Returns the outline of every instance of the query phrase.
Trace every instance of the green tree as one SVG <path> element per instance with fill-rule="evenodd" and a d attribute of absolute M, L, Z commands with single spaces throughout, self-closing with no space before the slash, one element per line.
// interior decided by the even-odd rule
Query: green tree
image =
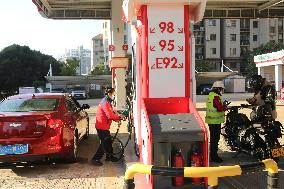
<path fill-rule="evenodd" d="M 61 64 L 55 59 L 51 56 L 43 54 L 38 51 L 32 50 L 27 46 L 22 46 L 14 44 L 3 49 L 0 53 L 0 92 L 11 94 L 19 89 L 17 87 L 33 86 L 34 81 L 46 81 L 45 78 L 49 70 L 51 63 L 53 71 L 53 75 L 59 75 L 60 71 Z"/>
<path fill-rule="evenodd" d="M 196 61 L 195 68 L 196 71 L 199 72 L 208 72 L 212 70 L 213 69 L 213 65 L 209 63 L 204 60 L 198 60 L 200 61 Z"/>
<path fill-rule="evenodd" d="M 284 49 L 284 44 L 282 43 L 278 43 L 268 42 L 270 43 L 263 44 L 261 45 L 257 48 L 251 51 L 247 51 L 245 55 L 244 56 L 245 60 L 246 60 L 243 65 L 244 75 L 248 77 L 250 77 L 255 74 L 257 74 L 257 68 L 254 62 L 254 56 L 265 54 L 277 51 Z"/>
<path fill-rule="evenodd" d="M 110 70 L 109 66 L 107 66 L 105 67 L 103 63 L 96 65 L 91 73 L 93 75 L 109 75 L 111 74 L 111 70 Z"/>
<path fill-rule="evenodd" d="M 66 63 L 62 63 L 63 65 L 61 69 L 61 75 L 66 76 L 75 76 L 76 74 L 76 70 L 79 66 L 80 62 L 78 59 L 74 58 L 70 58 L 66 60 Z"/>
<path fill-rule="evenodd" d="M 45 81 L 41 81 L 37 80 L 33 82 L 32 86 L 34 86 L 36 88 L 40 87 L 44 87 L 45 88 L 46 81 L 45 83 Z"/>

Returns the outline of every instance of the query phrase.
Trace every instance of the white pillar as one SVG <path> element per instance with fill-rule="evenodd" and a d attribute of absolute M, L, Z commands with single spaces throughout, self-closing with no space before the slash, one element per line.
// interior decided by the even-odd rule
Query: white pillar
<path fill-rule="evenodd" d="M 116 57 L 120 57 L 125 56 L 125 53 L 122 47 L 124 43 L 124 23 L 122 20 L 122 0 L 112 0 L 112 18 L 111 23 L 112 39 L 112 43 L 115 47 L 115 51 L 113 52 L 113 56 Z"/>
<path fill-rule="evenodd" d="M 258 75 L 262 75 L 260 76 L 264 77 L 264 67 L 258 67 Z"/>
<path fill-rule="evenodd" d="M 275 85 L 276 91 L 280 91 L 280 90 L 282 87 L 282 65 L 275 65 Z"/>
<path fill-rule="evenodd" d="M 114 76 L 114 86 L 113 86 L 116 90 L 116 109 L 119 110 L 124 109 L 124 107 L 126 100 L 126 70 L 128 62 L 129 61 L 122 61 L 121 58 L 125 56 L 125 52 L 122 48 L 122 47 L 124 43 L 124 23 L 122 20 L 122 7 L 123 1 L 121 0 L 112 0 L 112 18 L 111 25 L 112 45 L 114 45 L 115 49 L 112 55 L 111 66 L 113 71 L 115 72 Z M 115 58 L 120 56 L 119 60 Z M 125 64 L 122 63 L 124 62 Z"/>

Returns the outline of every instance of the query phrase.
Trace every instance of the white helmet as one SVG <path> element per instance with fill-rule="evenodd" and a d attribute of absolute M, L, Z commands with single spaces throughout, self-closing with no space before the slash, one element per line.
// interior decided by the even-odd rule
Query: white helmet
<path fill-rule="evenodd" d="M 223 81 L 215 81 L 212 86 L 212 88 L 220 88 L 225 89 Z"/>

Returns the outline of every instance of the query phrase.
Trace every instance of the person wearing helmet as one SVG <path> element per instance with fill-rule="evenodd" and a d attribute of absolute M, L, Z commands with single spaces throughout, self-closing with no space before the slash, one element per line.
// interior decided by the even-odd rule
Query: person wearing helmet
<path fill-rule="evenodd" d="M 225 111 L 227 107 L 227 101 L 222 102 L 222 94 L 225 88 L 224 85 L 225 84 L 221 81 L 217 81 L 213 83 L 211 92 L 209 93 L 206 104 L 206 113 L 205 122 L 208 124 L 210 133 L 210 160 L 213 162 L 220 163 L 224 161 L 219 157 L 218 153 L 218 144 L 220 139 L 221 129 L 221 124 L 225 122 Z"/>
<path fill-rule="evenodd" d="M 115 90 L 115 89 L 110 87 L 106 89 L 105 96 L 100 103 L 97 110 L 95 128 L 96 126 L 97 133 L 100 139 L 100 145 L 97 151 L 91 160 L 92 164 L 100 166 L 104 164 L 99 160 L 103 157 L 104 153 L 105 154 L 104 150 L 102 146 L 103 141 L 105 146 L 104 146 L 109 154 L 106 155 L 106 161 L 110 161 L 115 162 L 119 160 L 119 159 L 115 157 L 110 155 L 113 151 L 111 138 L 110 137 L 110 130 L 109 132 L 110 126 L 112 121 L 118 121 L 122 119 L 124 117 L 121 115 L 115 114 L 112 107 L 112 101 L 114 100 Z"/>
<path fill-rule="evenodd" d="M 277 119 L 276 104 L 276 92 L 275 87 L 274 87 L 264 78 L 260 75 L 254 75 L 250 78 L 249 83 L 250 87 L 252 87 L 254 91 L 254 96 L 251 98 L 245 100 L 249 103 L 253 105 L 258 106 L 257 111 L 257 116 L 255 121 L 259 121 L 264 119 L 263 118 L 264 114 L 270 114 L 273 120 Z"/>

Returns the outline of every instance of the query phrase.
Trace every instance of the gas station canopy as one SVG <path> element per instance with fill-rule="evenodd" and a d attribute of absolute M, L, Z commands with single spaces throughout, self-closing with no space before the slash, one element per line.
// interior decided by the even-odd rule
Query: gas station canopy
<path fill-rule="evenodd" d="M 206 10 L 204 16 L 206 18 L 256 18 L 279 17 L 284 17 L 284 0 L 207 0 Z M 112 0 L 33 0 L 37 7 L 39 12 L 43 17 L 55 19 L 111 19 L 111 8 Z M 193 0 L 187 2 L 195 2 Z M 147 0 L 144 1 L 147 3 Z"/>

